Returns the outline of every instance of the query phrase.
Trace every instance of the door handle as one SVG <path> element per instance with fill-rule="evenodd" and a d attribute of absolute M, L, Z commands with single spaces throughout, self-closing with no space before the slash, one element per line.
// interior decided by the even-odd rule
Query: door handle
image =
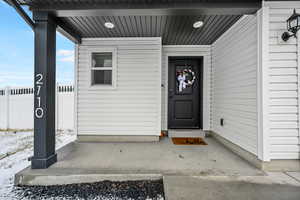
<path fill-rule="evenodd" d="M 174 95 L 174 90 L 173 89 L 169 89 L 169 98 L 172 98 Z"/>

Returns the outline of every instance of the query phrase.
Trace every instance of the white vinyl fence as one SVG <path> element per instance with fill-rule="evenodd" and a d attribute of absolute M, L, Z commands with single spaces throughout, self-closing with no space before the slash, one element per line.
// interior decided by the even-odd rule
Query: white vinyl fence
<path fill-rule="evenodd" d="M 34 105 L 33 88 L 19 88 L 10 88 L 8 87 L 4 89 L 0 89 L 0 129 L 33 129 L 33 115 Z M 56 99 L 56 129 L 74 129 L 74 90 L 73 86 L 69 85 L 64 85 L 62 86 L 57 86 Z"/>

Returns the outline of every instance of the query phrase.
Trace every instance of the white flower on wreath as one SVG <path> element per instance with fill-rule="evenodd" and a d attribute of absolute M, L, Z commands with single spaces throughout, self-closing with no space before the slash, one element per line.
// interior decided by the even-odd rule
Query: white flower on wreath
<path fill-rule="evenodd" d="M 179 83 L 178 89 L 180 93 L 181 91 L 182 93 L 183 89 L 184 89 L 188 86 L 192 86 L 195 80 L 196 79 L 195 74 L 191 69 L 184 69 L 183 71 L 179 72 L 178 77 L 177 75 L 177 80 Z M 192 79 L 191 80 L 187 80 L 187 76 L 190 76 L 188 75 L 192 76 Z"/>

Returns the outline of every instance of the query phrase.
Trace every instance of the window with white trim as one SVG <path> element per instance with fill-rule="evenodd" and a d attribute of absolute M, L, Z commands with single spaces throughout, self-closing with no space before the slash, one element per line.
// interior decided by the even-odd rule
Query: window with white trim
<path fill-rule="evenodd" d="M 89 81 L 90 89 L 112 89 L 116 88 L 117 70 L 117 57 L 116 59 L 117 52 L 117 48 L 92 48 L 90 49 L 89 50 Z"/>
<path fill-rule="evenodd" d="M 114 82 L 115 66 L 114 56 L 115 56 L 113 51 L 109 52 L 97 52 L 99 51 L 91 52 L 91 63 L 90 61 L 91 69 L 91 86 L 114 86 Z"/>

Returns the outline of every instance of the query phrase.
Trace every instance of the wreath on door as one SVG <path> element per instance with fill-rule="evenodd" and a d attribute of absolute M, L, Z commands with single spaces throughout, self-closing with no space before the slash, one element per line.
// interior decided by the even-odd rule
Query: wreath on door
<path fill-rule="evenodd" d="M 194 72 L 190 69 L 185 69 L 181 71 L 177 71 L 177 80 L 179 84 L 178 83 L 178 88 L 179 92 L 182 92 L 185 88 L 190 87 L 193 85 L 196 78 L 195 76 L 195 72 Z"/>

